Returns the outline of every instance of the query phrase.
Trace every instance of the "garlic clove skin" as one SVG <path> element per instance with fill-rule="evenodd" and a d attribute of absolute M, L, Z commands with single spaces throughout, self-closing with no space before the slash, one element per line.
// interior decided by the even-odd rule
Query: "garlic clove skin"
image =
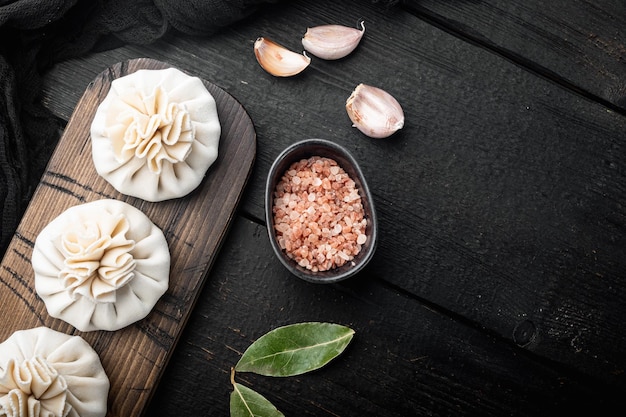
<path fill-rule="evenodd" d="M 359 44 L 365 32 L 364 22 L 361 22 L 362 29 L 352 28 L 340 25 L 325 25 L 308 28 L 302 39 L 302 44 L 305 50 L 310 53 L 319 58 L 327 60 L 334 60 L 342 58 L 350 54 Z"/>
<path fill-rule="evenodd" d="M 359 84 L 346 101 L 346 110 L 350 119 L 355 127 L 368 137 L 375 138 L 385 138 L 390 136 L 399 130 L 404 126 L 404 115 L 402 107 L 396 99 L 387 92 L 379 88 L 363 84 Z"/>
<path fill-rule="evenodd" d="M 254 51 L 257 61 L 263 69 L 272 75 L 279 77 L 287 77 L 295 75 L 301 72 L 310 64 L 311 60 L 305 53 L 301 54 L 294 52 L 271 40 L 260 36 L 254 43 Z"/>

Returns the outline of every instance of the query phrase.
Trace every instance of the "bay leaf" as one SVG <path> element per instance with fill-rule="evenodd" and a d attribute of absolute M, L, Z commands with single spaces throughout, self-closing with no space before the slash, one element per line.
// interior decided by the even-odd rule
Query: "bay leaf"
<path fill-rule="evenodd" d="M 230 416 L 233 417 L 285 417 L 273 404 L 262 395 L 251 389 L 238 383 L 233 383 L 234 390 L 232 392 L 230 398 Z"/>
<path fill-rule="evenodd" d="M 262 375 L 282 377 L 302 374 L 320 368 L 343 352 L 353 337 L 355 331 L 347 327 L 332 323 L 306 322 L 279 327 L 265 334 L 248 347 L 235 367 L 235 371 L 250 372 Z"/>

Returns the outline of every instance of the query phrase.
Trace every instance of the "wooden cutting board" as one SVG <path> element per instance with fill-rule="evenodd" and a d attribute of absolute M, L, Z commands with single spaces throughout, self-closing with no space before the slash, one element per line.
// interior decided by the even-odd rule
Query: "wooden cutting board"
<path fill-rule="evenodd" d="M 120 194 L 95 172 L 91 154 L 90 126 L 98 106 L 107 94 L 112 80 L 142 69 L 164 69 L 170 65 L 150 59 L 136 59 L 115 65 L 102 72 L 87 88 L 74 111 L 25 214 L 8 248 L 0 268 L 0 342 L 17 330 L 43 326 L 67 333 L 80 335 L 89 342 L 99 355 L 111 383 L 108 401 L 108 416 L 137 416 L 142 414 L 157 385 L 166 364 L 190 315 L 201 288 L 216 258 L 250 174 L 256 154 L 256 136 L 252 122 L 243 107 L 229 94 L 209 82 L 203 82 L 216 100 L 222 130 L 218 157 L 197 189 L 185 197 L 164 202 L 152 203 Z M 69 207 L 103 198 L 113 198 L 127 202 L 143 211 L 165 234 L 171 252 L 171 270 L 169 288 L 146 318 L 119 331 L 79 332 L 73 327 L 48 315 L 44 304 L 34 291 L 34 275 L 30 260 L 35 239 L 42 228 Z"/>

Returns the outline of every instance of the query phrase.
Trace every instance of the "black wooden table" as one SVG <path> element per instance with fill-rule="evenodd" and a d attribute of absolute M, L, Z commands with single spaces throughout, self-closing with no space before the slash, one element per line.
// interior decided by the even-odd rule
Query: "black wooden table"
<path fill-rule="evenodd" d="M 412 416 L 550 416 L 586 412 L 590 415 L 608 415 L 613 406 L 624 408 L 626 389 L 626 69 L 626 4 L 621 0 L 502 1 L 416 0 L 390 6 L 375 1 L 283 1 L 207 39 L 172 34 L 151 46 L 128 46 L 59 64 L 46 75 L 44 103 L 60 118 L 67 121 L 89 81 L 110 65 L 139 56 L 159 59 L 222 87 L 241 102 L 255 124 L 258 145 L 256 163 L 236 217 L 145 415 L 228 415 L 231 368 L 250 343 L 274 327 L 304 321 L 327 321 L 351 326 L 357 334 L 346 352 L 329 366 L 305 376 L 279 379 L 240 374 L 239 380 L 267 397 L 287 416 Z M 369 267 L 350 280 L 330 285 L 315 285 L 290 276 L 272 252 L 264 224 L 264 185 L 271 162 L 287 146 L 304 138 L 325 138 L 345 146 L 357 159 L 373 193 L 379 220 L 380 243 Z M 294 78 L 275 78 L 260 69 L 251 48 L 258 36 L 267 36 L 298 52 L 306 27 L 332 23 L 354 26 L 364 19 L 367 33 L 358 49 L 347 58 L 332 62 L 314 58 L 308 70 Z M 352 127 L 344 109 L 345 100 L 359 82 L 378 86 L 393 94 L 405 108 L 406 124 L 402 131 L 389 139 L 369 139 Z"/>

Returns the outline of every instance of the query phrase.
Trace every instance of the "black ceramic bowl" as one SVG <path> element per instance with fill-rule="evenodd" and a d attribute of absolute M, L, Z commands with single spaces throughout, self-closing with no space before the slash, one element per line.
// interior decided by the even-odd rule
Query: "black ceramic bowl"
<path fill-rule="evenodd" d="M 269 172 L 266 184 L 265 197 L 265 212 L 267 228 L 270 242 L 276 255 L 281 262 L 291 273 L 304 280 L 316 283 L 332 283 L 340 281 L 352 276 L 364 268 L 373 256 L 377 243 L 377 223 L 373 200 L 361 170 L 356 161 L 345 148 L 330 141 L 321 139 L 308 139 L 296 143 L 285 149 L 274 162 Z M 365 234 L 367 239 L 354 259 L 341 266 L 325 271 L 314 272 L 301 266 L 287 255 L 280 247 L 276 235 L 274 224 L 273 208 L 274 192 L 277 184 L 291 164 L 313 156 L 325 157 L 335 160 L 355 183 L 361 198 L 367 223 Z"/>

